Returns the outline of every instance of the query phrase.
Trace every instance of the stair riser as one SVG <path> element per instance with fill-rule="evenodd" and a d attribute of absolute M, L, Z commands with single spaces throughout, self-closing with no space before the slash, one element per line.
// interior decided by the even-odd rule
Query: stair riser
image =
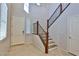
<path fill-rule="evenodd" d="M 50 49 L 58 46 L 56 45 L 53 45 L 49 46 L 49 50 Z"/>

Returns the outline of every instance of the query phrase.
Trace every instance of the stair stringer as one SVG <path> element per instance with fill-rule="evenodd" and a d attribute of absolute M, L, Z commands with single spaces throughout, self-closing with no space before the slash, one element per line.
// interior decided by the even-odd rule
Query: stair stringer
<path fill-rule="evenodd" d="M 33 35 L 33 37 L 32 41 L 35 46 L 43 52 L 45 52 L 45 47 L 43 43 L 38 35 Z"/>

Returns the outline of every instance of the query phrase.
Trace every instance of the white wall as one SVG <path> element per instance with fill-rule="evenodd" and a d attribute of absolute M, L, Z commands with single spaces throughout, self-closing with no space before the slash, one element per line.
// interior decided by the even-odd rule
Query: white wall
<path fill-rule="evenodd" d="M 43 6 L 39 6 L 32 4 L 30 6 L 30 13 L 32 16 L 35 23 L 38 19 L 39 20 L 41 25 L 45 28 L 46 27 L 42 25 L 41 23 L 43 20 L 43 24 L 46 24 L 45 20 L 47 20 L 47 15 L 48 17 L 47 13 L 48 13 L 46 8 Z"/>
<path fill-rule="evenodd" d="M 40 6 L 39 6 L 35 4 L 30 3 L 30 14 L 32 21 L 32 23 L 34 23 L 38 20 L 41 25 L 44 29 L 46 32 L 46 29 L 47 21 L 46 21 L 54 11 L 57 7 L 59 5 L 57 3 L 53 4 L 47 3 L 41 3 Z"/>

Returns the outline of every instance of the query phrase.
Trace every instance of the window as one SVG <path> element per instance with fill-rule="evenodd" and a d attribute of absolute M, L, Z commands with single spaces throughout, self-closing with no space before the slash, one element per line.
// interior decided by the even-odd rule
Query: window
<path fill-rule="evenodd" d="M 0 4 L 0 40 L 4 40 L 2 39 L 6 38 L 7 34 L 7 5 L 5 3 L 1 3 L 3 4 Z"/>
<path fill-rule="evenodd" d="M 24 8 L 25 12 L 29 13 L 29 3 L 24 3 Z"/>

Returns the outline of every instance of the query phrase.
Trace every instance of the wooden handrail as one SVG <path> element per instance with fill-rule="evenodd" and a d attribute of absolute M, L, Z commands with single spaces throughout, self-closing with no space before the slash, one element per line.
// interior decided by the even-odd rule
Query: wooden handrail
<path fill-rule="evenodd" d="M 50 17 L 48 20 L 50 20 L 52 18 L 56 11 L 60 6 L 60 3 L 59 5 L 54 12 Z"/>
<path fill-rule="evenodd" d="M 60 12 L 57 16 L 50 25 L 50 23 L 47 25 L 49 25 L 48 28 L 55 22 L 58 18 L 65 10 L 70 4 L 69 2 L 68 4 L 63 10 L 62 7 L 63 5 L 62 4 L 61 2 L 54 12 L 47 21 L 49 22 L 54 15 L 56 12 L 58 8 L 60 8 Z"/>
<path fill-rule="evenodd" d="M 37 35 L 37 27 L 34 26 L 37 25 L 37 23 L 33 23 L 33 34 Z M 36 30 L 36 31 L 35 32 L 35 30 Z"/>
<path fill-rule="evenodd" d="M 69 2 L 68 4 L 62 11 L 62 12 L 66 10 L 66 9 L 70 4 Z"/>
<path fill-rule="evenodd" d="M 45 53 L 48 53 L 48 38 L 49 37 L 48 33 L 49 35 L 48 30 L 48 26 L 49 22 L 47 20 L 47 27 L 46 38 L 46 42 L 45 49 Z"/>
<path fill-rule="evenodd" d="M 60 15 L 62 12 L 62 4 L 60 2 Z"/>
<path fill-rule="evenodd" d="M 39 25 L 41 29 L 42 29 L 46 36 L 46 43 L 44 42 L 42 37 L 39 38 L 41 38 L 43 43 L 45 47 L 45 52 L 47 55 L 48 51 L 48 26 L 47 27 L 47 32 L 45 31 L 39 23 L 37 20 L 37 35 L 41 36 L 39 33 Z M 48 23 L 47 21 L 47 26 L 48 24 Z"/>
<path fill-rule="evenodd" d="M 39 27 L 39 22 L 37 20 L 37 34 L 38 36 L 39 28 L 38 25 Z"/>
<path fill-rule="evenodd" d="M 46 32 L 39 23 L 38 23 L 41 28 L 43 31 L 43 32 L 47 33 Z"/>

